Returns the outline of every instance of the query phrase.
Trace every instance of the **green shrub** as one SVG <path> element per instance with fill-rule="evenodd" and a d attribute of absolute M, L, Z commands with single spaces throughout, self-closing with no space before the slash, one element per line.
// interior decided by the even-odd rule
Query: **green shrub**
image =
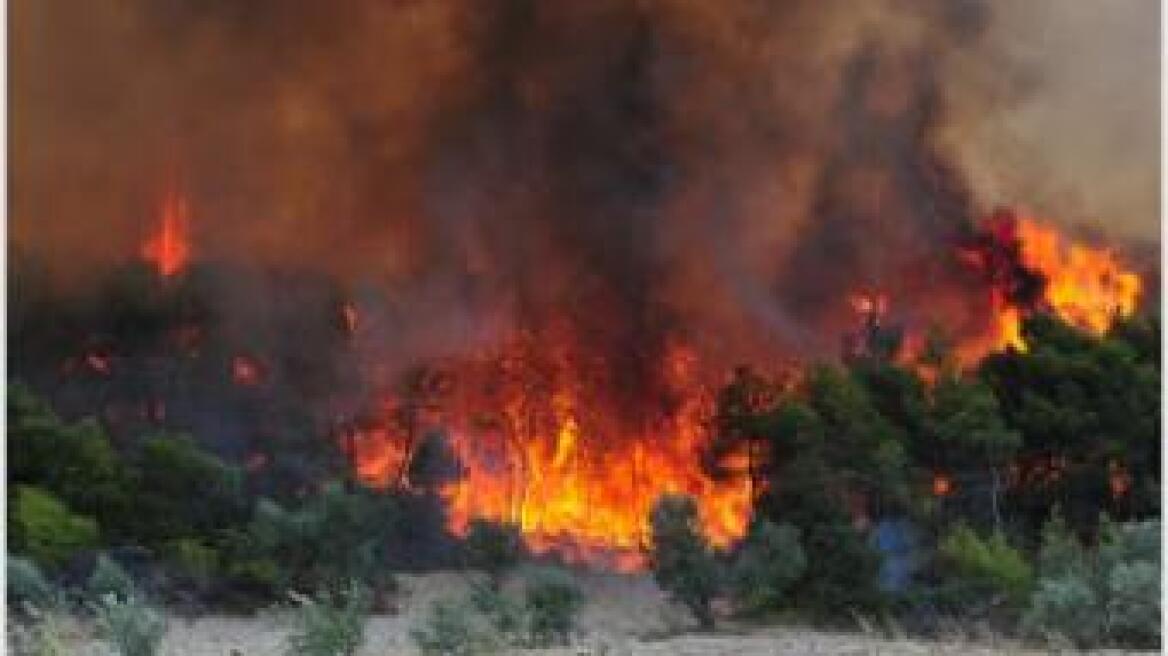
<path fill-rule="evenodd" d="M 36 396 L 24 385 L 11 383 L 8 387 L 8 479 L 11 486 L 30 485 L 49 491 L 75 512 L 96 519 L 104 530 L 117 535 L 124 519 L 133 518 L 136 511 L 132 477 L 126 465 L 96 421 L 88 420 L 67 424 L 58 417 L 44 400 Z"/>
<path fill-rule="evenodd" d="M 16 606 L 30 606 L 43 609 L 53 606 L 57 602 L 58 593 L 54 586 L 47 580 L 36 563 L 28 559 L 9 555 L 6 566 L 6 582 L 7 600 L 11 607 Z"/>
<path fill-rule="evenodd" d="M 491 584 L 480 584 L 476 582 L 472 584 L 470 599 L 471 604 L 475 610 L 483 615 L 498 634 L 505 637 L 511 642 L 515 642 L 520 633 L 524 630 L 527 622 L 523 605 Z"/>
<path fill-rule="evenodd" d="M 331 587 L 353 579 L 368 581 L 385 577 L 384 561 L 393 542 L 399 516 L 395 499 L 363 489 L 348 490 L 341 484 L 331 483 L 297 507 L 286 507 L 269 499 L 262 499 L 257 503 L 247 531 L 238 541 L 240 558 L 269 560 L 277 565 L 284 585 L 303 590 Z M 379 581 L 379 585 L 392 587 L 392 581 Z"/>
<path fill-rule="evenodd" d="M 787 524 L 777 525 L 763 519 L 754 525 L 736 557 L 731 570 L 731 586 L 736 601 L 740 608 L 748 612 L 756 612 L 778 609 L 787 602 L 787 593 L 806 570 L 807 560 L 800 541 L 800 530 Z"/>
<path fill-rule="evenodd" d="M 1023 620 L 1023 628 L 1029 634 L 1041 637 L 1063 636 L 1086 648 L 1108 643 L 1134 647 L 1158 647 L 1161 639 L 1160 608 L 1160 548 L 1159 521 L 1152 521 L 1115 524 L 1105 518 L 1100 524 L 1100 541 L 1095 553 L 1086 550 L 1070 535 L 1061 519 L 1055 517 L 1044 526 L 1039 571 L 1039 582 Z"/>
<path fill-rule="evenodd" d="M 711 602 L 720 585 L 720 572 L 712 551 L 699 531 L 696 504 L 691 497 L 667 495 L 660 498 L 651 512 L 652 539 L 650 557 L 654 578 L 660 587 L 688 608 L 705 629 L 714 625 Z"/>
<path fill-rule="evenodd" d="M 18 621 L 10 618 L 8 628 L 8 645 L 12 653 L 29 656 L 68 656 L 70 651 L 65 643 L 62 626 L 63 618 L 56 610 L 44 610 L 37 608 L 29 608 L 29 618 Z"/>
<path fill-rule="evenodd" d="M 1069 639 L 1082 646 L 1097 644 L 1103 636 L 1103 617 L 1099 610 L 1099 600 L 1087 580 L 1071 573 L 1057 578 L 1042 578 L 1031 598 L 1030 605 L 1023 619 L 1022 624 L 1027 633 L 1049 640 L 1059 637 Z"/>
<path fill-rule="evenodd" d="M 100 636 L 121 656 L 156 656 L 166 631 L 166 622 L 162 613 L 146 604 L 144 600 L 135 595 L 123 600 L 111 594 L 104 597 L 95 605 L 96 625 Z"/>
<path fill-rule="evenodd" d="M 522 542 L 519 527 L 513 524 L 500 523 L 482 519 L 474 519 L 470 524 L 464 543 L 467 556 L 468 565 L 481 569 L 487 573 L 491 586 L 499 587 L 503 573 L 517 563 L 522 553 Z"/>
<path fill-rule="evenodd" d="M 1128 563 L 1120 563 L 1110 570 L 1107 583 L 1106 624 L 1108 633 L 1116 643 L 1124 645 L 1152 647 L 1160 644 L 1162 631 L 1160 603 L 1161 599 L 1160 566 L 1147 560 Z"/>
<path fill-rule="evenodd" d="M 1133 561 L 1160 562 L 1161 525 L 1158 519 L 1138 522 L 1116 523 L 1104 516 L 1100 523 L 1099 565 L 1102 570 L 1107 571 L 1120 564 Z"/>
<path fill-rule="evenodd" d="M 338 593 L 323 593 L 314 598 L 295 596 L 299 604 L 297 629 L 289 638 L 289 646 L 286 653 L 290 656 L 352 656 L 363 642 L 365 625 L 371 606 L 370 592 L 352 581 L 346 589 Z"/>
<path fill-rule="evenodd" d="M 122 602 L 138 595 L 137 587 L 134 580 L 124 568 L 105 554 L 98 554 L 94 569 L 89 578 L 86 585 L 87 592 L 95 599 L 101 599 L 111 595 Z"/>
<path fill-rule="evenodd" d="M 205 544 L 199 540 L 186 538 L 168 542 L 163 548 L 163 554 L 172 565 L 183 575 L 190 578 L 200 585 L 206 585 L 216 576 L 220 568 L 220 555 L 218 550 Z"/>
<path fill-rule="evenodd" d="M 428 613 L 419 624 L 410 630 L 410 638 L 424 656 L 477 656 L 496 653 L 503 645 L 501 639 L 485 623 L 481 615 L 477 614 L 472 606 L 457 602 L 440 600 L 432 603 Z"/>
<path fill-rule="evenodd" d="M 39 488 L 28 486 L 21 486 L 16 489 L 12 520 L 14 532 L 20 536 L 17 548 L 25 552 L 40 565 L 50 567 L 60 565 L 76 552 L 94 547 L 98 540 L 98 527 L 93 519 L 75 514 L 51 493 Z"/>
<path fill-rule="evenodd" d="M 128 522 L 133 537 L 140 543 L 152 546 L 183 538 L 195 538 L 211 535 L 225 527 L 240 526 L 246 523 L 249 507 L 243 493 L 241 471 L 204 450 L 191 439 L 180 435 L 155 435 L 144 441 L 140 451 L 132 461 L 136 475 L 135 500 L 132 516 Z"/>
<path fill-rule="evenodd" d="M 995 533 L 987 539 L 980 538 L 974 531 L 960 523 L 940 543 L 940 554 L 955 576 L 971 584 L 973 588 L 994 595 L 1001 594 L 1013 603 L 1021 604 L 1031 589 L 1033 582 L 1033 571 L 1020 551 L 1010 547 L 1001 533 Z"/>
<path fill-rule="evenodd" d="M 268 558 L 244 558 L 228 562 L 226 566 L 227 577 L 239 586 L 255 589 L 264 595 L 270 595 L 285 587 L 285 579 L 279 566 L 276 562 Z"/>
<path fill-rule="evenodd" d="M 1087 552 L 1076 538 L 1072 535 L 1063 518 L 1056 508 L 1047 522 L 1043 526 L 1037 566 L 1039 576 L 1048 579 L 1071 576 L 1086 577 L 1090 568 Z"/>
<path fill-rule="evenodd" d="M 543 647 L 555 644 L 567 644 L 574 624 L 575 615 L 583 601 L 583 596 L 579 588 L 569 573 L 563 570 L 547 568 L 531 573 L 525 585 L 525 607 L 528 617 L 529 645 Z"/>

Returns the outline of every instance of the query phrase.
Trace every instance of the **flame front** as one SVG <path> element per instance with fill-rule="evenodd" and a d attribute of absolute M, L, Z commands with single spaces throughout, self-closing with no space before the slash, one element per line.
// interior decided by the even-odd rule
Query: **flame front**
<path fill-rule="evenodd" d="M 152 264 L 161 277 L 167 278 L 181 272 L 187 265 L 191 257 L 191 249 L 189 237 L 189 209 L 186 199 L 175 191 L 170 191 L 164 197 L 159 225 L 156 232 L 146 240 L 141 249 L 141 258 Z"/>
<path fill-rule="evenodd" d="M 751 509 L 752 491 L 744 456 L 727 458 L 717 478 L 705 469 L 703 455 L 710 437 L 708 423 L 713 407 L 712 396 L 699 384 L 689 351 L 677 346 L 664 359 L 662 375 L 669 399 L 639 431 L 631 430 L 584 400 L 596 392 L 583 383 L 589 377 L 571 366 L 566 355 L 535 364 L 525 359 L 532 351 L 521 348 L 462 367 L 457 378 L 465 383 L 440 420 L 461 470 L 459 477 L 442 485 L 439 491 L 446 504 L 451 531 L 464 535 L 473 519 L 482 518 L 518 524 L 530 549 L 538 553 L 554 551 L 566 559 L 631 571 L 642 567 L 650 510 L 661 494 L 690 494 L 698 503 L 702 530 L 715 546 L 724 547 L 744 534 Z M 358 477 L 375 486 L 398 485 L 414 439 L 381 426 L 348 435 Z"/>
<path fill-rule="evenodd" d="M 1010 211 L 1003 211 L 991 218 L 984 232 L 991 242 L 974 250 L 962 252 L 963 258 L 986 274 L 990 281 L 990 309 L 993 317 L 989 333 L 969 340 L 960 349 L 960 360 L 973 363 L 987 353 L 1011 348 L 1023 352 L 1028 348 L 1022 332 L 1022 324 L 1028 312 L 1039 310 L 1049 311 L 1066 323 L 1092 334 L 1100 335 L 1108 331 L 1117 319 L 1132 315 L 1137 309 L 1141 293 L 1141 277 L 1129 269 L 1113 249 L 1088 245 L 1073 240 L 1051 225 L 1029 217 L 1019 216 Z M 1018 291 L 1020 277 L 1028 277 L 1034 281 L 1036 294 L 1032 299 Z"/>

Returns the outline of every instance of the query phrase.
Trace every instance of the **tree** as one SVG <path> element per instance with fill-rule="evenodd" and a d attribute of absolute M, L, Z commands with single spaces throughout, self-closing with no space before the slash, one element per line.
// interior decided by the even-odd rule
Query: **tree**
<path fill-rule="evenodd" d="M 777 609 L 790 603 L 788 593 L 792 586 L 806 571 L 807 559 L 801 544 L 801 530 L 788 524 L 775 524 L 766 520 L 755 521 L 745 541 L 740 547 L 733 564 L 731 575 L 732 589 L 739 606 L 750 613 Z"/>
<path fill-rule="evenodd" d="M 998 398 L 1005 423 L 1022 434 L 1019 455 L 1021 482 L 1012 498 L 1035 530 L 1056 504 L 1060 505 L 1075 530 L 1086 531 L 1094 525 L 1100 507 L 1119 517 L 1140 517 L 1157 512 L 1160 480 L 1160 376 L 1158 363 L 1140 354 L 1147 349 L 1129 343 L 1130 328 L 1099 337 L 1084 333 L 1048 315 L 1038 314 L 1023 323 L 1028 352 L 1009 352 L 992 356 L 983 362 L 978 373 Z"/>
<path fill-rule="evenodd" d="M 720 573 L 714 554 L 699 530 L 696 504 L 691 497 L 667 495 L 658 500 L 651 513 L 652 539 L 650 557 L 654 577 L 658 585 L 690 610 L 703 628 L 710 628 L 715 624 L 710 602 L 720 586 Z"/>
<path fill-rule="evenodd" d="M 931 445 L 929 463 L 940 469 L 960 471 L 970 469 L 988 471 L 991 480 L 989 500 L 992 519 L 996 532 L 1002 529 L 1000 502 L 1003 483 L 1002 470 L 1021 445 L 1021 434 L 1007 427 L 1001 415 L 997 398 L 988 385 L 974 378 L 964 378 L 954 374 L 943 374 L 934 386 L 924 425 L 924 437 Z"/>

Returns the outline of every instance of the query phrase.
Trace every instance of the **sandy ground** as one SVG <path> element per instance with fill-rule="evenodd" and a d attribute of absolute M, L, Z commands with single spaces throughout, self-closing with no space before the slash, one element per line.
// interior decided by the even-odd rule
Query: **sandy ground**
<path fill-rule="evenodd" d="M 649 578 L 585 573 L 580 579 L 589 601 L 580 614 L 578 639 L 571 648 L 523 652 L 562 656 L 790 656 L 806 654 L 868 656 L 904 654 L 926 656 L 1013 654 L 1039 655 L 1052 653 L 986 637 L 976 640 L 929 641 L 894 639 L 860 633 L 826 632 L 797 627 L 721 628 L 717 634 L 686 633 L 693 628 L 686 615 L 670 605 Z M 292 618 L 287 612 L 273 611 L 250 618 L 208 616 L 195 619 L 171 618 L 163 648 L 164 656 L 282 656 Z M 409 639 L 409 629 L 425 614 L 432 600 L 457 597 L 466 593 L 469 583 L 464 573 L 440 573 L 421 576 L 403 576 L 402 610 L 398 615 L 372 617 L 367 626 L 365 643 L 358 656 L 413 656 L 419 653 Z M 100 645 L 83 635 L 88 632 L 81 628 L 72 643 L 78 656 L 102 653 Z"/>

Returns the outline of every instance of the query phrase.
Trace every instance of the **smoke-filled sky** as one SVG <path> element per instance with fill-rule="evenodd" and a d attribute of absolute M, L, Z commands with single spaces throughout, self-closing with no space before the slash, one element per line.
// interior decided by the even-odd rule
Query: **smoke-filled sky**
<path fill-rule="evenodd" d="M 864 286 L 927 294 L 927 282 L 948 276 L 941 254 L 962 224 L 998 203 L 1020 204 L 1062 223 L 1100 226 L 1117 239 L 1156 240 L 1158 233 L 1158 3 L 1152 0 L 924 1 L 605 0 L 586 2 L 410 0 L 325 3 L 308 0 L 113 0 L 11 0 L 10 241 L 18 253 L 40 260 L 64 280 L 81 281 L 134 255 L 168 186 L 177 186 L 190 198 L 196 251 L 204 257 L 319 270 L 397 294 L 421 314 L 486 305 L 530 317 L 571 308 L 594 339 L 629 345 L 680 320 L 731 340 L 727 326 L 762 326 L 790 346 L 813 344 L 823 298 Z"/>

